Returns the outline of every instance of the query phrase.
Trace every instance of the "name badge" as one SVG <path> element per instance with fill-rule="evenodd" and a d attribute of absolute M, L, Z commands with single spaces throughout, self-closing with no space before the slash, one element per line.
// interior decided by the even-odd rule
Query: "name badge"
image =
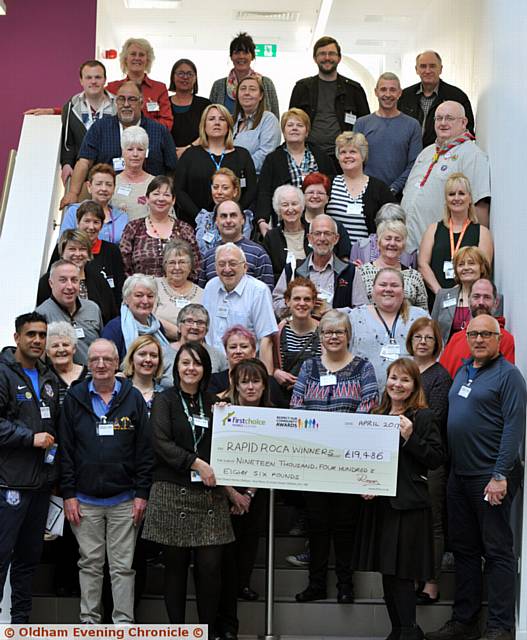
<path fill-rule="evenodd" d="M 400 356 L 400 345 L 397 343 L 390 343 L 383 346 L 380 352 L 380 356 L 388 360 L 397 360 Z"/>
<path fill-rule="evenodd" d="M 129 196 L 132 191 L 132 186 L 126 185 L 122 185 L 117 188 L 117 193 L 118 195 Z"/>
<path fill-rule="evenodd" d="M 85 337 L 85 333 L 83 328 L 79 326 L 76 326 L 75 329 L 75 333 L 77 338 L 81 339 Z"/>
<path fill-rule="evenodd" d="M 240 180 L 240 188 L 246 188 L 246 179 L 245 177 L 241 177 Z"/>
<path fill-rule="evenodd" d="M 194 425 L 201 428 L 207 428 L 209 427 L 209 423 L 208 418 L 201 416 L 197 416 L 193 416 Z"/>
<path fill-rule="evenodd" d="M 346 112 L 344 118 L 346 124 L 354 125 L 357 119 L 357 116 L 351 112 Z"/>
<path fill-rule="evenodd" d="M 115 285 L 113 277 L 107 277 L 106 280 L 110 288 L 115 288 Z"/>
<path fill-rule="evenodd" d="M 54 463 L 58 447 L 59 446 L 55 443 L 46 449 L 44 461 L 44 464 L 52 465 Z"/>
<path fill-rule="evenodd" d="M 114 430 L 113 423 L 109 422 L 101 422 L 97 423 L 97 435 L 102 436 L 114 436 Z"/>
<path fill-rule="evenodd" d="M 227 318 L 228 312 L 228 307 L 224 305 L 222 305 L 218 307 L 217 312 L 218 317 L 223 318 Z"/>
<path fill-rule="evenodd" d="M 178 309 L 182 309 L 183 308 L 189 304 L 189 302 L 186 298 L 180 297 L 182 298 L 176 298 L 175 302 L 176 306 Z"/>
<path fill-rule="evenodd" d="M 191 482 L 201 482 L 201 478 L 199 472 L 195 471 L 196 470 L 191 470 Z"/>
<path fill-rule="evenodd" d="M 357 217 L 363 217 L 363 208 L 361 204 L 359 203 L 348 203 L 347 208 L 347 215 Z"/>
<path fill-rule="evenodd" d="M 212 232 L 208 231 L 205 234 L 204 232 L 203 238 L 205 242 L 212 242 L 214 239 L 214 235 Z"/>
<path fill-rule="evenodd" d="M 46 405 L 41 405 L 40 408 L 40 414 L 42 419 L 50 419 L 51 417 L 50 407 Z"/>
<path fill-rule="evenodd" d="M 453 261 L 444 260 L 443 268 L 444 274 L 446 279 L 453 279 L 455 274 L 454 273 Z"/>
<path fill-rule="evenodd" d="M 123 171 L 125 167 L 124 163 L 124 159 L 121 157 L 117 157 L 112 159 L 112 162 L 114 171 Z"/>
<path fill-rule="evenodd" d="M 448 308 L 454 306 L 456 306 L 457 302 L 457 299 L 453 297 L 447 297 L 443 302 L 443 308 Z"/>
<path fill-rule="evenodd" d="M 320 380 L 320 386 L 323 387 L 337 384 L 337 378 L 335 374 L 331 374 L 327 373 L 329 374 L 321 375 Z"/>
<path fill-rule="evenodd" d="M 148 101 L 146 105 L 148 113 L 149 112 L 155 112 L 159 111 L 159 105 L 157 101 Z"/>
<path fill-rule="evenodd" d="M 471 392 L 471 387 L 466 385 L 462 385 L 457 395 L 464 398 L 468 398 Z"/>

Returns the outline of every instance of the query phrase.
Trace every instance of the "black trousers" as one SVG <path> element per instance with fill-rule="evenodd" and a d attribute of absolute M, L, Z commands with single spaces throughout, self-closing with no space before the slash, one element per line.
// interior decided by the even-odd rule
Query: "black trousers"
<path fill-rule="evenodd" d="M 415 626 L 416 618 L 416 599 L 414 581 L 412 580 L 399 578 L 391 575 L 383 575 L 382 578 L 385 602 L 393 629 L 410 628 Z"/>
<path fill-rule="evenodd" d="M 510 523 L 511 504 L 519 481 L 520 470 L 516 469 L 508 479 L 507 494 L 500 506 L 492 506 L 483 499 L 485 487 L 490 480 L 490 476 L 459 476 L 451 472 L 448 483 L 447 494 L 450 546 L 455 558 L 456 588 L 453 610 L 453 619 L 463 623 L 471 623 L 480 612 L 483 586 L 481 557 L 485 557 L 485 573 L 487 577 L 488 609 L 488 618 L 487 625 L 489 629 L 505 629 L 510 630 L 514 627 L 516 568 L 516 562 L 513 551 L 513 535 Z"/>
<path fill-rule="evenodd" d="M 0 602 L 3 597 L 4 587 L 8 569 L 11 563 L 10 582 L 12 591 L 11 604 L 11 623 L 22 624 L 29 622 L 32 605 L 32 579 L 42 554 L 43 538 L 49 503 L 49 492 L 23 491 L 14 491 L 7 489 L 0 489 Z"/>
<path fill-rule="evenodd" d="M 187 580 L 188 570 L 192 555 L 194 563 L 194 576 L 199 624 L 207 624 L 209 628 L 209 637 L 213 637 L 215 621 L 217 616 L 220 598 L 222 553 L 224 545 L 213 545 L 193 548 L 164 546 L 165 572 L 165 583 L 164 598 L 170 623 L 182 625 L 185 621 L 185 613 L 187 594 Z"/>
<path fill-rule="evenodd" d="M 335 494 L 319 492 L 304 492 L 307 513 L 308 533 L 310 549 L 309 583 L 312 587 L 325 590 L 326 588 L 328 563 L 331 540 L 333 541 L 336 563 L 337 589 L 352 589 L 352 552 L 354 540 L 354 525 L 356 518 L 359 497 L 347 494 Z"/>

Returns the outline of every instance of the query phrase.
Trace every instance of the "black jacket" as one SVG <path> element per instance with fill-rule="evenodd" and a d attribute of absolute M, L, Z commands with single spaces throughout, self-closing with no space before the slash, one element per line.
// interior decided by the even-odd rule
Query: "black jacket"
<path fill-rule="evenodd" d="M 279 186 L 287 184 L 291 184 L 291 180 L 285 147 L 286 143 L 283 143 L 266 157 L 262 166 L 258 182 L 258 189 L 256 211 L 256 220 L 263 219 L 268 222 L 272 217 L 274 225 L 278 221 L 272 205 L 272 199 L 275 189 Z M 326 175 L 332 179 L 335 173 L 335 168 L 331 160 L 324 150 L 315 144 L 307 142 L 307 146 L 313 155 L 318 167 L 318 171 Z"/>
<path fill-rule="evenodd" d="M 353 131 L 353 124 L 345 123 L 345 114 L 350 112 L 358 118 L 370 113 L 369 107 L 365 91 L 359 83 L 337 73 L 337 87 L 335 101 L 335 112 L 341 131 Z M 305 111 L 313 123 L 318 105 L 318 97 L 319 75 L 300 79 L 294 86 L 290 101 L 289 108 L 297 107 Z"/>
<path fill-rule="evenodd" d="M 406 510 L 424 508 L 430 505 L 427 476 L 429 470 L 438 468 L 444 460 L 444 454 L 441 437 L 436 417 L 433 411 L 428 408 L 404 413 L 413 423 L 413 432 L 407 442 L 400 437 L 399 458 L 397 477 L 397 492 L 395 497 L 388 498 L 393 509 Z"/>
<path fill-rule="evenodd" d="M 44 464 L 45 450 L 33 446 L 34 435 L 39 432 L 47 432 L 56 437 L 59 406 L 59 387 L 57 378 L 43 363 L 37 362 L 39 376 L 41 404 L 34 393 L 31 381 L 14 357 L 15 349 L 11 347 L 5 347 L 0 354 L 0 486 L 19 489 L 48 490 L 56 479 L 57 473 L 57 464 L 50 465 Z M 41 407 L 43 403 L 50 408 L 50 418 L 41 418 Z"/>
<path fill-rule="evenodd" d="M 356 271 L 354 263 L 346 263 L 334 256 L 334 283 L 333 308 L 338 308 L 353 307 L 352 297 L 353 283 Z M 306 259 L 298 263 L 295 273 L 295 277 L 304 277 L 309 279 L 308 262 L 309 255 Z M 292 272 L 291 265 L 287 264 L 284 269 L 287 283 L 289 283 L 292 277 Z"/>
<path fill-rule="evenodd" d="M 434 143 L 436 139 L 434 116 L 437 108 L 442 102 L 449 101 L 456 101 L 463 105 L 468 120 L 467 129 L 474 134 L 474 118 L 470 102 L 468 96 L 460 89 L 441 80 L 439 82 L 438 93 L 427 115 L 423 136 L 423 148 Z M 424 115 L 420 105 L 420 100 L 421 94 L 417 93 L 421 86 L 421 82 L 404 89 L 398 103 L 398 109 L 402 112 L 416 119 L 422 124 Z"/>
<path fill-rule="evenodd" d="M 75 497 L 77 492 L 100 498 L 110 497 L 133 489 L 137 498 L 147 498 L 151 484 L 153 457 L 150 444 L 147 407 L 139 391 L 133 387 L 129 380 L 120 378 L 122 387 L 112 402 L 106 419 L 114 425 L 114 436 L 97 436 L 98 416 L 94 413 L 88 388 L 90 380 L 84 380 L 73 384 L 64 399 L 59 426 L 61 449 L 60 469 L 61 473 L 60 485 L 64 499 Z"/>
<path fill-rule="evenodd" d="M 281 221 L 277 227 L 270 229 L 265 236 L 263 240 L 263 245 L 271 260 L 276 284 L 285 266 L 287 257 L 287 242 L 283 230 Z M 307 236 L 309 229 L 308 223 L 302 218 L 301 220 L 304 230 L 304 238 L 303 242 L 304 250 L 307 256 L 309 250 L 309 242 Z"/>

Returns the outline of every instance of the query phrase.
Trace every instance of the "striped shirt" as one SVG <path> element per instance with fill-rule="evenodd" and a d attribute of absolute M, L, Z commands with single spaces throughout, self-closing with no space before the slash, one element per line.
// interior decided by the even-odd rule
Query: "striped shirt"
<path fill-rule="evenodd" d="M 369 183 L 368 179 L 361 193 L 357 196 L 351 195 L 348 189 L 344 177 L 338 174 L 333 181 L 330 198 L 325 212 L 332 217 L 335 221 L 342 223 L 346 230 L 352 243 L 361 238 L 367 238 L 369 235 L 364 214 L 363 197 Z"/>
<path fill-rule="evenodd" d="M 291 364 L 295 365 L 295 370 L 304 361 L 311 357 L 317 356 L 321 356 L 321 347 L 319 339 L 316 335 L 318 331 L 313 331 L 302 335 L 296 334 L 290 326 L 286 324 L 284 327 L 280 336 L 280 351 L 282 363 L 282 369 L 290 372 Z M 297 356 L 302 353 L 300 357 Z"/>

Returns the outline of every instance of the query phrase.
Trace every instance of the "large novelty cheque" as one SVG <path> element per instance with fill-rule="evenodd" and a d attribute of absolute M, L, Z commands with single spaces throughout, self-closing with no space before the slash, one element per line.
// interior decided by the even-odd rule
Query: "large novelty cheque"
<path fill-rule="evenodd" d="M 395 416 L 261 408 L 228 405 L 221 408 L 215 407 L 212 440 L 211 464 L 219 485 L 243 486 L 297 490 L 394 496 L 396 492 L 400 419 Z"/>

